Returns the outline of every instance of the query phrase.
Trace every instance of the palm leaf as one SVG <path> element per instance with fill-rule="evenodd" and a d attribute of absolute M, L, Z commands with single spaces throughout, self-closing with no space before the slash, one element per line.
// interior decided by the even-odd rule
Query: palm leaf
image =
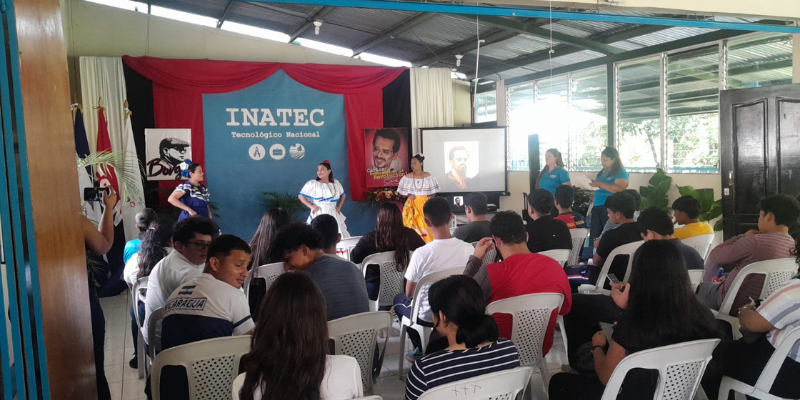
<path fill-rule="evenodd" d="M 100 166 L 114 168 L 120 188 L 119 198 L 123 201 L 131 196 L 139 197 L 143 195 L 138 188 L 138 184 L 142 184 L 141 179 L 144 169 L 136 154 L 130 152 L 120 151 L 104 151 L 91 153 L 82 159 L 77 158 L 77 169 L 91 167 L 94 172 Z M 96 181 L 96 176 L 91 176 L 92 180 Z"/>

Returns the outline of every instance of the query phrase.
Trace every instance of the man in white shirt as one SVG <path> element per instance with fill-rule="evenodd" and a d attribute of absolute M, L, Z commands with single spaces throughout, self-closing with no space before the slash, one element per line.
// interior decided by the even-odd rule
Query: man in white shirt
<path fill-rule="evenodd" d="M 218 230 L 215 224 L 205 217 L 190 217 L 176 224 L 173 233 L 173 250 L 154 267 L 149 277 L 145 302 L 145 320 L 142 331 L 145 342 L 149 344 L 148 333 L 148 318 L 153 311 L 164 306 L 167 299 L 172 292 L 185 283 L 201 274 L 205 264 L 209 247 Z"/>
<path fill-rule="evenodd" d="M 417 284 L 424 276 L 451 268 L 461 267 L 466 264 L 474 250 L 471 244 L 452 237 L 449 230 L 449 223 L 452 216 L 449 203 L 442 197 L 433 197 L 424 204 L 423 211 L 428 231 L 433 234 L 434 240 L 414 252 L 410 260 L 405 276 L 407 282 L 405 292 L 395 297 L 394 302 L 394 311 L 398 316 L 410 318 L 412 311 L 410 307 Z M 431 312 L 427 297 L 429 288 L 423 288 L 420 292 L 420 303 L 417 324 L 433 327 Z M 415 347 L 415 351 L 407 356 L 411 362 L 422 355 L 421 340 L 417 332 L 413 330 L 408 330 L 409 337 Z"/>
<path fill-rule="evenodd" d="M 248 302 L 244 293 L 240 290 L 248 273 L 247 268 L 250 261 L 251 249 L 245 241 L 233 235 L 222 235 L 213 242 L 208 251 L 208 256 L 203 273 L 173 291 L 166 303 L 162 329 L 161 347 L 165 350 L 172 347 L 207 339 L 237 335 L 251 334 L 255 326 L 250 314 Z"/>

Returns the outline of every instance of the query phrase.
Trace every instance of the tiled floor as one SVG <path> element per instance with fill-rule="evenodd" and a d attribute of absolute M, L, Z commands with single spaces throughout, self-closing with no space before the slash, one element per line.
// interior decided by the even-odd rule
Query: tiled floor
<path fill-rule="evenodd" d="M 130 297 L 127 292 L 116 297 L 100 299 L 106 320 L 105 367 L 106 376 L 110 385 L 112 400 L 137 400 L 146 398 L 143 391 L 145 381 L 138 379 L 136 370 L 127 365 L 133 354 L 133 343 L 130 330 L 130 315 L 128 309 L 128 305 Z M 399 380 L 397 371 L 400 354 L 400 345 L 399 336 L 392 336 L 388 344 L 382 372 L 374 387 L 374 394 L 379 395 L 385 400 L 400 400 L 404 398 L 405 383 Z M 560 335 L 556 332 L 553 347 L 546 358 L 550 376 L 560 371 L 560 366 L 567 363 L 565 349 Z M 541 376 L 535 370 L 533 393 L 538 394 L 542 392 Z M 408 372 L 410 364 L 404 360 L 404 373 Z M 407 341 L 407 348 L 411 343 Z"/>

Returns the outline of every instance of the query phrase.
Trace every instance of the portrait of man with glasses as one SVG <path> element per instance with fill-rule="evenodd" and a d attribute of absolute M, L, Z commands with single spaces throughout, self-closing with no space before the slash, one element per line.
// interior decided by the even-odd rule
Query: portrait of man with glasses
<path fill-rule="evenodd" d="M 393 129 L 384 128 L 376 131 L 373 137 L 372 144 L 372 160 L 369 172 L 398 171 L 404 171 L 402 162 L 398 155 L 401 145 L 401 136 Z"/>

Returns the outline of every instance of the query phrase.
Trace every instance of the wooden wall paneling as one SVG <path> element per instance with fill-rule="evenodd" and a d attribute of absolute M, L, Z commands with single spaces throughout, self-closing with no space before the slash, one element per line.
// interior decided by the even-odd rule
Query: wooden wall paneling
<path fill-rule="evenodd" d="M 42 320 L 35 323 L 42 331 L 46 353 L 46 365 L 51 399 L 96 399 L 95 373 L 85 253 L 82 234 L 78 228 L 80 210 L 74 141 L 70 111 L 70 101 L 66 51 L 58 0 L 18 0 L 13 2 L 18 46 L 20 86 L 22 98 L 27 164 L 30 185 L 29 190 L 35 244 L 39 286 Z"/>

